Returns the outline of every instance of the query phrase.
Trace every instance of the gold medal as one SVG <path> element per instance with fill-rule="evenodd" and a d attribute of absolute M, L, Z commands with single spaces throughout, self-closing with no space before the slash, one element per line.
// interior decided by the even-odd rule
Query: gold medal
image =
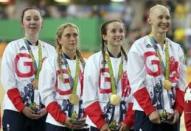
<path fill-rule="evenodd" d="M 38 79 L 37 81 L 36 79 L 32 81 L 33 88 L 35 89 L 36 88 L 37 90 L 38 86 Z"/>
<path fill-rule="evenodd" d="M 119 105 L 121 100 L 120 96 L 116 95 L 117 94 L 112 94 L 110 97 L 110 102 L 111 104 L 117 106 L 115 105 Z"/>
<path fill-rule="evenodd" d="M 163 81 L 163 86 L 166 90 L 170 90 L 172 86 L 172 83 L 168 80 L 167 79 Z"/>
<path fill-rule="evenodd" d="M 71 104 L 75 105 L 79 103 L 79 99 L 78 95 L 74 94 L 72 94 L 69 96 L 69 100 Z"/>

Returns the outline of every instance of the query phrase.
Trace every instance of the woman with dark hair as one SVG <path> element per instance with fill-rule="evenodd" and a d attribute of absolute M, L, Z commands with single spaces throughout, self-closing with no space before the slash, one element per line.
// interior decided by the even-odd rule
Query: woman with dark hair
<path fill-rule="evenodd" d="M 21 17 L 21 21 L 24 32 L 24 38 L 13 41 L 8 44 L 5 50 L 2 58 L 1 73 L 1 78 L 2 84 L 6 92 L 5 94 L 3 106 L 4 111 L 3 116 L 3 130 L 6 131 L 45 131 L 45 118 L 47 113 L 41 101 L 41 96 L 40 98 L 38 83 L 39 73 L 42 67 L 43 60 L 48 57 L 55 53 L 54 47 L 40 40 L 39 39 L 39 35 L 42 25 L 43 20 L 39 10 L 35 8 L 26 8 L 23 12 Z"/>
<path fill-rule="evenodd" d="M 133 115 L 131 97 L 131 90 L 128 82 L 127 73 L 126 68 L 127 70 L 127 56 L 122 46 L 125 40 L 125 35 L 126 33 L 124 24 L 118 20 L 111 20 L 103 24 L 101 28 L 102 45 L 102 49 L 98 52 L 89 57 L 87 61 L 84 73 L 84 90 L 83 97 L 85 112 L 88 117 L 87 121 L 90 126 L 90 131 L 99 131 L 97 130 L 105 131 L 116 130 L 125 131 L 129 131 L 132 126 L 133 122 Z"/>

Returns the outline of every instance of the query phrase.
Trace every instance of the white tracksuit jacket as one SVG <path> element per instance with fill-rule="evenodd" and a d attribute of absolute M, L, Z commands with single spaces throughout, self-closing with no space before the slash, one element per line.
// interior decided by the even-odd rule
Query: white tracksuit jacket
<path fill-rule="evenodd" d="M 35 75 L 34 76 L 35 70 L 32 61 L 32 59 L 25 43 L 25 39 L 21 37 L 21 39 L 16 40 L 9 43 L 8 44 L 5 50 L 2 58 L 1 71 L 1 81 L 4 89 L 6 93 L 4 98 L 3 107 L 5 109 L 16 111 L 21 111 L 24 107 L 24 105 L 30 104 L 33 98 L 36 104 L 37 104 L 41 103 L 39 95 L 39 89 L 34 91 L 32 87 L 31 86 L 31 81 L 34 79 Z M 55 54 L 55 50 L 54 47 L 44 42 L 39 40 L 38 43 L 41 44 L 42 50 L 42 60 L 43 60 Z M 30 47 L 37 63 L 38 66 L 38 60 L 38 46 L 34 45 L 30 45 Z"/>
<path fill-rule="evenodd" d="M 153 44 L 150 40 L 150 36 L 144 36 L 134 42 L 128 54 L 128 75 L 134 98 L 134 104 L 133 109 L 135 110 L 144 111 L 147 115 L 156 110 L 165 110 L 170 113 L 173 113 L 175 109 L 182 113 L 183 109 L 183 96 L 185 88 L 185 72 L 184 55 L 180 45 L 174 42 L 167 38 L 166 37 L 166 42 L 169 47 L 170 78 L 169 78 L 173 86 L 170 91 L 165 90 L 162 85 L 162 81 L 165 79 L 162 70 L 159 59 L 153 46 Z M 165 64 L 165 55 L 164 48 L 162 49 L 158 43 L 157 45 L 158 49 Z"/>
<path fill-rule="evenodd" d="M 39 81 L 40 93 L 42 97 L 42 100 L 47 108 L 48 114 L 46 121 L 48 123 L 58 126 L 64 126 L 64 123 L 67 117 L 71 115 L 71 113 L 75 111 L 77 114 L 79 119 L 84 117 L 84 115 L 82 107 L 82 100 L 80 100 L 79 104 L 72 106 L 69 102 L 69 96 L 72 92 L 72 89 L 69 82 L 69 75 L 67 74 L 66 67 L 65 65 L 62 65 L 61 70 L 59 68 L 57 62 L 57 56 L 48 59 L 44 62 L 43 67 L 40 73 Z M 80 65 L 80 74 L 78 78 L 77 91 L 76 91 L 78 96 L 81 97 L 83 88 L 83 67 L 81 63 Z M 72 78 L 74 78 L 76 69 L 76 60 L 66 59 L 68 63 L 69 67 L 71 71 Z M 59 79 L 59 75 L 63 75 L 64 80 Z"/>
<path fill-rule="evenodd" d="M 111 78 L 109 72 L 108 64 L 105 64 L 105 68 L 104 68 L 102 63 L 103 61 L 103 57 L 101 51 L 90 56 L 86 63 L 84 74 L 84 90 L 83 97 L 85 112 L 87 113 L 88 117 L 87 123 L 92 126 L 99 128 L 101 128 L 106 121 L 107 120 L 116 120 L 116 122 L 120 122 L 123 121 L 129 125 L 127 126 L 132 126 L 133 116 L 132 108 L 131 93 L 127 76 L 127 61 L 123 60 L 123 70 L 122 77 L 117 84 L 117 93 L 122 99 L 120 105 L 114 107 L 113 109 L 109 103 L 109 97 L 112 92 L 111 91 Z M 117 81 L 119 65 L 121 61 L 121 57 L 118 58 L 110 57 L 112 65 L 114 77 Z M 101 117 L 104 115 L 106 117 Z"/>

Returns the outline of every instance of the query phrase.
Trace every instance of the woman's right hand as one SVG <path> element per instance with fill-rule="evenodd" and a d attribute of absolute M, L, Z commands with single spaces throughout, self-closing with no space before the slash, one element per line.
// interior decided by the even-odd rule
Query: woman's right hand
<path fill-rule="evenodd" d="M 105 124 L 101 127 L 100 131 L 110 131 L 108 124 Z"/>
<path fill-rule="evenodd" d="M 127 126 L 128 125 L 123 122 L 121 122 L 120 130 L 118 131 L 129 131 L 131 129 Z"/>
<path fill-rule="evenodd" d="M 69 128 L 72 128 L 72 124 L 70 118 L 68 117 L 65 122 L 64 125 L 65 125 Z"/>
<path fill-rule="evenodd" d="M 25 106 L 23 110 L 22 111 L 23 114 L 27 117 L 31 119 L 38 119 L 42 116 L 40 114 L 36 114 L 35 111 L 34 111 L 29 107 Z"/>
<path fill-rule="evenodd" d="M 85 125 L 85 119 L 83 120 L 82 118 L 82 121 L 78 123 L 77 121 L 76 124 L 71 121 L 73 120 L 69 117 L 68 117 L 65 122 L 64 125 L 65 125 L 69 128 L 74 129 L 80 129 L 84 127 Z"/>
<path fill-rule="evenodd" d="M 158 124 L 162 123 L 160 121 L 160 116 L 158 112 L 159 111 L 156 111 L 152 112 L 149 116 L 149 120 L 154 123 Z"/>

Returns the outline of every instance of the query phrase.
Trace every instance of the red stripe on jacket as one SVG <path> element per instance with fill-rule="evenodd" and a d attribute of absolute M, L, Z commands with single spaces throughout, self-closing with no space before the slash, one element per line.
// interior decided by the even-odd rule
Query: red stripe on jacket
<path fill-rule="evenodd" d="M 152 113 L 152 112 L 156 110 L 153 106 L 148 92 L 146 88 L 146 87 L 143 88 L 135 92 L 134 95 L 135 98 L 141 107 L 144 111 L 146 115 L 148 115 Z"/>
<path fill-rule="evenodd" d="M 11 88 L 13 89 L 9 89 L 7 92 L 7 94 L 9 98 L 12 102 L 13 104 L 20 113 L 24 108 L 24 104 L 19 91 L 17 88 Z"/>
<path fill-rule="evenodd" d="M 93 122 L 97 127 L 98 128 L 100 129 L 106 122 L 105 122 L 103 113 L 102 112 L 101 108 L 97 100 L 96 102 L 92 103 L 92 104 L 85 108 L 85 112 L 87 116 L 88 115 Z"/>
<path fill-rule="evenodd" d="M 176 88 L 176 92 L 175 105 L 175 109 L 180 113 L 182 113 L 184 109 L 184 92 L 182 91 L 178 88 Z"/>
<path fill-rule="evenodd" d="M 184 116 L 185 126 L 187 131 L 191 131 L 191 101 L 185 101 L 184 104 Z M 188 86 L 188 88 L 190 88 L 191 90 L 191 81 Z"/>
<path fill-rule="evenodd" d="M 134 122 L 134 112 L 132 108 L 133 108 L 133 103 L 129 103 L 128 109 L 126 113 L 124 121 L 123 121 L 129 128 L 133 126 Z"/>
<path fill-rule="evenodd" d="M 186 103 L 185 101 L 184 108 L 184 116 L 185 126 L 187 130 L 187 131 L 191 131 L 191 101 L 187 101 Z"/>
<path fill-rule="evenodd" d="M 64 124 L 66 120 L 67 117 L 65 113 L 62 111 L 60 106 L 57 102 L 53 101 L 54 102 L 49 103 L 47 107 L 47 111 L 51 114 L 54 119 L 59 122 Z"/>

